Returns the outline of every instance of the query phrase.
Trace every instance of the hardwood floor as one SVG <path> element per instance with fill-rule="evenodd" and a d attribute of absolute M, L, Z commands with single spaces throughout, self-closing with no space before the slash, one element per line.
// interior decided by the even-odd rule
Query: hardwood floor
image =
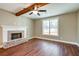
<path fill-rule="evenodd" d="M 29 40 L 28 42 L 12 47 L 7 49 L 0 49 L 0 56 L 79 56 L 79 47 L 75 46 L 77 45 L 72 45 L 59 42 L 52 41 L 37 39 L 31 39 L 33 40 Z"/>

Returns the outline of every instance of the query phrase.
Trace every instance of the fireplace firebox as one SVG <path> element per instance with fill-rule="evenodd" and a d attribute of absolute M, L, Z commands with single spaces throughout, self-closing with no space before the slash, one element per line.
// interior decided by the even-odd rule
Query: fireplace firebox
<path fill-rule="evenodd" d="M 8 31 L 8 41 L 18 39 L 20 39 L 24 38 L 24 31 Z"/>
<path fill-rule="evenodd" d="M 11 40 L 18 39 L 18 38 L 22 38 L 22 33 L 11 33 Z"/>

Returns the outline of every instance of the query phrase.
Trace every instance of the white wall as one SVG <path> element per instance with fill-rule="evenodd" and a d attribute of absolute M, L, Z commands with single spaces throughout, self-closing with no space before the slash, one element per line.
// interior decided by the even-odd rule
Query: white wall
<path fill-rule="evenodd" d="M 79 43 L 79 10 L 77 13 L 77 38 L 76 42 Z"/>
<path fill-rule="evenodd" d="M 60 39 L 65 41 L 74 42 L 78 39 L 76 38 L 77 36 L 76 32 L 77 34 L 77 25 L 76 27 L 77 23 L 77 17 L 76 13 L 70 13 L 68 14 L 67 14 L 59 16 L 60 18 L 58 19 L 60 20 L 59 23 L 60 28 L 59 26 L 60 35 Z"/>
<path fill-rule="evenodd" d="M 26 39 L 31 39 L 33 34 L 33 21 L 32 20 L 27 18 L 23 16 L 15 16 L 15 15 L 5 11 L 1 10 L 0 11 L 0 25 L 14 25 L 18 26 L 16 25 L 26 26 L 28 31 L 28 33 L 26 34 L 28 34 Z M 1 42 L 1 38 L 0 40 Z"/>
<path fill-rule="evenodd" d="M 76 13 L 75 11 L 75 13 L 71 13 L 58 16 L 55 16 L 59 18 L 59 37 L 52 36 L 42 35 L 42 20 L 51 19 L 55 18 L 53 17 L 48 18 L 37 20 L 35 20 L 35 25 L 34 23 L 35 27 L 35 37 L 41 37 L 46 38 L 53 39 L 57 40 L 56 39 L 64 41 L 72 42 L 76 42 L 77 37 L 76 39 L 77 25 L 76 27 L 77 23 L 76 25 L 77 22 L 76 15 L 77 17 Z"/>
<path fill-rule="evenodd" d="M 0 10 L 0 24 L 3 25 L 1 24 L 6 25 L 27 25 L 27 24 L 29 21 L 29 19 L 25 17 L 21 16 L 15 16 L 15 15 L 5 11 Z"/>

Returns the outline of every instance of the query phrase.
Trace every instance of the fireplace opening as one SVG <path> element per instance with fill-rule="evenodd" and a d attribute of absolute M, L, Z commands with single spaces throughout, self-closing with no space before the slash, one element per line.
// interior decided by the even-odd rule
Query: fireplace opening
<path fill-rule="evenodd" d="M 18 38 L 22 38 L 22 33 L 11 33 L 11 40 L 18 39 Z"/>

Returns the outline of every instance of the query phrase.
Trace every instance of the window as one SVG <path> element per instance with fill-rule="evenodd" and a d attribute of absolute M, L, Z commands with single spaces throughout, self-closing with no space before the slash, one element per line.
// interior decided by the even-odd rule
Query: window
<path fill-rule="evenodd" d="M 52 20 L 43 20 L 42 24 L 43 22 L 43 26 L 42 31 L 43 35 L 53 35 L 58 36 L 58 18 L 56 18 Z"/>
<path fill-rule="evenodd" d="M 47 20 L 43 20 L 43 34 L 49 34 L 49 21 Z"/>

